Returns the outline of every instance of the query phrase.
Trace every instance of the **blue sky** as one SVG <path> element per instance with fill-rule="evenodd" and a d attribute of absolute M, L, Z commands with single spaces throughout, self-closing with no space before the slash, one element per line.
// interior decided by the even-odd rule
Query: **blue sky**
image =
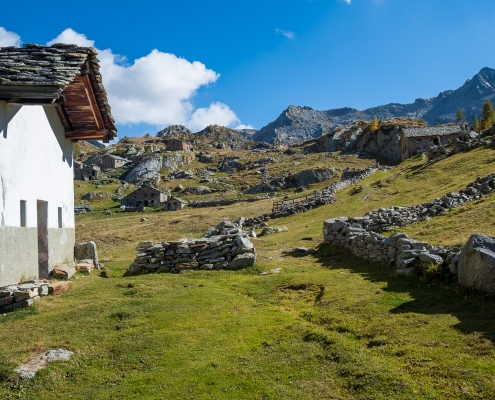
<path fill-rule="evenodd" d="M 101 51 L 105 82 L 121 136 L 139 136 L 147 132 L 153 134 L 169 124 L 182 123 L 196 130 L 215 122 L 232 126 L 247 125 L 260 128 L 273 120 L 289 105 L 305 105 L 321 110 L 348 106 L 360 109 L 392 102 L 409 103 L 420 97 L 432 97 L 445 90 L 457 88 L 483 67 L 495 67 L 495 1 L 491 0 L 220 0 L 199 1 L 195 0 L 128 1 L 43 2 L 26 0 L 21 3 L 9 2 L 1 5 L 0 21 L 0 43 L 47 43 L 56 38 L 92 44 Z"/>

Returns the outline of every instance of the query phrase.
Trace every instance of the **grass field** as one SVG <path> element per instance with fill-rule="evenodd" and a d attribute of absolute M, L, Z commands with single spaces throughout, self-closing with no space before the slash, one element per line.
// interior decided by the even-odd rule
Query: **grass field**
<path fill-rule="evenodd" d="M 495 154 L 491 148 L 460 154 L 423 169 L 424 159 L 412 159 L 386 172 L 379 172 L 360 182 L 363 192 L 352 195 L 352 187 L 339 193 L 339 202 L 274 221 L 270 225 L 286 225 L 290 231 L 263 237 L 254 241 L 258 254 L 257 266 L 240 272 L 219 271 L 123 277 L 134 255 L 137 242 L 147 239 L 158 240 L 200 236 L 205 229 L 224 219 L 253 216 L 271 210 L 271 200 L 207 209 L 185 209 L 181 211 L 106 215 L 96 212 L 76 217 L 77 240 L 95 239 L 107 274 L 78 275 L 71 290 L 62 296 L 42 299 L 32 309 L 20 310 L 0 318 L 0 396 L 7 399 L 69 397 L 80 399 L 487 399 L 495 398 L 495 314 L 494 297 L 460 288 L 454 280 L 434 284 L 395 275 L 392 269 L 363 261 L 342 250 L 321 244 L 323 219 L 344 215 L 355 216 L 380 207 L 420 203 L 462 188 L 475 178 L 495 171 Z M 494 234 L 494 199 L 493 195 L 438 218 L 402 229 L 414 238 L 454 246 L 476 232 Z M 15 381 L 12 370 L 22 361 L 39 350 L 64 347 L 76 352 L 69 362 L 51 364 L 30 382 Z M 316 254 L 293 252 L 296 246 L 316 247 Z M 273 268 L 282 268 L 281 274 L 258 275 Z"/>

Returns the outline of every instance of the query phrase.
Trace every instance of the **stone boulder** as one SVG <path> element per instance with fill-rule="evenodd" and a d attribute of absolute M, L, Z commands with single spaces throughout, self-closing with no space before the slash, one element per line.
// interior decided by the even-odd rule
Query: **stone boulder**
<path fill-rule="evenodd" d="M 126 177 L 124 181 L 130 182 L 147 181 L 152 180 L 160 176 L 160 171 L 162 167 L 162 160 L 161 156 L 153 156 L 142 161 L 133 169 L 129 173 Z"/>
<path fill-rule="evenodd" d="M 235 257 L 226 267 L 226 269 L 231 270 L 238 270 L 251 266 L 255 265 L 256 261 L 256 255 L 253 253 L 243 253 L 245 254 L 240 254 Z"/>
<path fill-rule="evenodd" d="M 186 193 L 194 195 L 202 195 L 211 193 L 213 191 L 207 186 L 189 186 L 183 191 Z"/>
<path fill-rule="evenodd" d="M 244 191 L 245 194 L 251 194 L 268 193 L 272 193 L 276 191 L 277 189 L 273 186 L 269 184 L 265 183 L 264 183 L 252 187 Z"/>
<path fill-rule="evenodd" d="M 181 170 L 176 171 L 173 175 L 174 178 L 177 179 L 193 179 L 194 177 L 194 175 L 192 171 L 188 169 L 183 171 Z"/>
<path fill-rule="evenodd" d="M 77 268 L 64 265 L 60 266 L 56 266 L 51 272 L 52 277 L 55 279 L 69 279 L 76 273 L 76 269 Z"/>
<path fill-rule="evenodd" d="M 336 171 L 332 168 L 327 169 L 309 169 L 301 171 L 297 173 L 286 179 L 286 187 L 298 187 L 305 186 L 323 181 L 332 178 Z"/>
<path fill-rule="evenodd" d="M 58 295 L 62 293 L 67 291 L 72 284 L 72 281 L 57 281 L 59 282 L 54 282 L 49 284 L 48 289 L 49 294 L 54 295 Z"/>
<path fill-rule="evenodd" d="M 463 286 L 492 293 L 495 292 L 495 237 L 492 237 L 480 234 L 474 234 L 469 239 L 462 249 L 458 259 L 457 267 L 459 283 Z"/>
<path fill-rule="evenodd" d="M 262 231 L 260 236 L 262 236 L 274 233 L 278 233 L 288 231 L 288 228 L 284 226 L 278 226 L 274 227 L 265 227 Z"/>
<path fill-rule="evenodd" d="M 85 260 L 89 259 L 93 260 L 94 265 L 98 267 L 98 256 L 96 243 L 93 241 L 87 241 L 89 242 L 84 242 L 76 244 L 74 251 L 74 256 L 76 260 Z"/>

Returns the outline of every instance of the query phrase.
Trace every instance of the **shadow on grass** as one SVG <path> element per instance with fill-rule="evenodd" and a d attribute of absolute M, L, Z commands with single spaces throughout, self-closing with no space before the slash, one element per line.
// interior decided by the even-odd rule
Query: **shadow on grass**
<path fill-rule="evenodd" d="M 390 310 L 391 314 L 417 313 L 422 314 L 443 314 L 455 316 L 459 322 L 452 327 L 465 334 L 475 334 L 488 340 L 495 344 L 495 295 L 488 294 L 460 287 L 455 277 L 439 283 L 429 283 L 423 282 L 417 277 L 398 276 L 395 272 L 395 267 L 381 265 L 377 263 L 371 263 L 355 256 L 346 250 L 322 243 L 318 248 L 316 253 L 312 254 L 323 267 L 331 269 L 349 269 L 354 273 L 359 274 L 372 282 L 384 282 L 388 285 L 382 290 L 387 292 L 400 293 L 407 293 L 414 299 L 401 304 Z M 300 257 L 307 254 L 297 252 L 287 253 L 294 257 Z"/>

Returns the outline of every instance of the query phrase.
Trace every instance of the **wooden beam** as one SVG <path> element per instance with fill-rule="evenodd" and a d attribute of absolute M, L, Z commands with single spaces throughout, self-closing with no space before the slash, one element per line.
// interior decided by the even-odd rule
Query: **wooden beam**
<path fill-rule="evenodd" d="M 66 132 L 68 131 L 72 131 L 74 129 L 73 128 L 65 110 L 63 105 L 60 105 L 60 106 L 56 108 L 58 114 L 64 127 Z"/>
<path fill-rule="evenodd" d="M 105 128 L 100 130 L 92 130 L 70 131 L 65 133 L 65 137 L 67 138 L 74 139 L 104 139 L 108 136 L 108 132 Z"/>
<path fill-rule="evenodd" d="M 0 98 L 5 99 L 17 98 L 20 99 L 59 99 L 62 91 L 60 88 L 51 86 L 43 86 L 39 87 L 35 86 L 16 86 L 0 85 Z"/>
<path fill-rule="evenodd" d="M 88 74 L 87 74 L 82 77 L 86 91 L 91 107 L 94 116 L 96 121 L 96 123 L 99 129 L 103 129 L 105 127 L 102 118 L 92 87 L 90 80 L 90 78 Z"/>
<path fill-rule="evenodd" d="M 64 103 L 65 102 L 65 98 L 63 96 L 59 99 L 44 98 L 12 98 L 6 101 L 8 104 L 29 105 L 53 106 L 59 106 L 59 105 Z"/>

